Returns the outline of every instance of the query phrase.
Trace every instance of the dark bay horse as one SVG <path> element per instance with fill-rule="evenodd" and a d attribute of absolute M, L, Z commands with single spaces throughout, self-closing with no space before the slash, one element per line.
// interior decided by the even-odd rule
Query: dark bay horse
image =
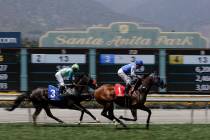
<path fill-rule="evenodd" d="M 141 79 L 138 78 L 134 88 L 136 89 L 131 96 L 128 101 L 128 103 L 125 102 L 125 97 L 120 97 L 116 96 L 114 88 L 114 85 L 109 84 L 105 84 L 96 89 L 94 95 L 96 100 L 99 104 L 103 105 L 103 109 L 101 113 L 101 115 L 113 121 L 113 122 L 117 121 L 119 123 L 123 126 L 126 127 L 126 125 L 119 119 L 121 119 L 128 121 L 136 121 L 137 119 L 137 109 L 140 109 L 145 111 L 149 113 L 148 114 L 146 128 L 149 128 L 150 117 L 151 115 L 151 110 L 147 107 L 145 105 L 146 99 L 149 92 L 152 86 L 155 85 L 161 88 L 165 88 L 166 85 L 165 84 L 155 73 L 152 73 L 144 76 L 142 82 L 142 86 L 141 83 Z M 114 114 L 114 103 L 120 106 L 129 108 L 131 111 L 132 115 L 134 118 L 133 119 L 127 118 L 120 116 L 120 118 L 116 118 Z M 132 92 L 133 88 L 130 90 L 130 94 Z M 141 87 L 145 87 L 146 88 L 141 88 Z"/>
<path fill-rule="evenodd" d="M 74 87 L 73 87 L 75 94 L 76 92 L 78 96 L 64 96 L 63 99 L 62 99 L 58 101 L 53 101 L 48 99 L 48 88 L 37 88 L 32 91 L 31 94 L 23 94 L 17 97 L 12 107 L 5 110 L 12 111 L 19 106 L 21 102 L 27 99 L 32 102 L 33 106 L 35 107 L 35 111 L 33 114 L 33 122 L 36 126 L 36 121 L 37 117 L 40 113 L 43 108 L 48 116 L 54 119 L 60 123 L 63 123 L 63 121 L 52 115 L 51 111 L 50 110 L 50 105 L 61 108 L 65 108 L 77 110 L 81 111 L 80 121 L 81 123 L 84 113 L 86 113 L 92 117 L 97 123 L 98 121 L 95 116 L 92 115 L 86 108 L 81 105 L 81 101 L 83 101 L 87 99 L 92 97 L 89 97 L 88 94 L 84 95 L 84 97 L 82 93 L 87 93 L 89 87 L 93 89 L 96 89 L 97 85 L 96 82 L 87 75 L 85 74 L 82 75 L 78 77 L 75 81 Z M 89 95 L 91 96 L 91 94 L 89 94 Z"/>

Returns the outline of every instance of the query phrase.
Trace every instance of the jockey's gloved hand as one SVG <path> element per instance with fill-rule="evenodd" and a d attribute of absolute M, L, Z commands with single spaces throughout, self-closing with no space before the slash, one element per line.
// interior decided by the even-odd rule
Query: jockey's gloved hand
<path fill-rule="evenodd" d="M 137 75 L 135 76 L 139 79 L 142 79 L 142 76 L 141 75 Z"/>
<path fill-rule="evenodd" d="M 135 84 L 138 79 L 136 76 L 131 76 L 131 83 L 132 85 Z"/>
<path fill-rule="evenodd" d="M 134 80 L 136 79 L 136 75 L 134 75 L 130 76 L 131 79 Z"/>
<path fill-rule="evenodd" d="M 64 94 L 65 90 L 66 92 L 66 87 L 64 85 L 60 85 L 60 89 L 59 89 L 61 94 Z"/>
<path fill-rule="evenodd" d="M 60 87 L 60 91 L 61 89 L 62 91 L 66 89 L 67 88 L 63 85 L 61 85 Z"/>

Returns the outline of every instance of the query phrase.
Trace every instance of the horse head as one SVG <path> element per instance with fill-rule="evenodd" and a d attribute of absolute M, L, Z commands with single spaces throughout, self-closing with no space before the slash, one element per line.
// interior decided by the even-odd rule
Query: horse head
<path fill-rule="evenodd" d="M 152 72 L 154 73 L 151 73 L 144 78 L 143 77 L 143 81 L 145 81 L 145 83 L 150 84 L 150 86 L 154 85 L 163 89 L 164 87 L 165 89 L 166 85 L 164 81 L 159 77 L 160 76 L 155 73 L 157 72 Z"/>
<path fill-rule="evenodd" d="M 144 75 L 143 78 L 138 78 L 136 83 L 135 85 L 135 89 L 138 89 L 142 91 L 143 92 L 149 91 L 152 86 L 154 85 L 163 89 L 164 87 L 165 89 L 166 85 L 162 79 L 154 72 L 153 73 L 147 74 Z"/>
<path fill-rule="evenodd" d="M 96 80 L 94 80 L 89 76 L 87 74 L 83 74 L 79 76 L 75 81 L 76 85 L 81 86 L 85 86 L 89 87 L 93 89 L 96 89 L 97 87 L 97 85 Z"/>

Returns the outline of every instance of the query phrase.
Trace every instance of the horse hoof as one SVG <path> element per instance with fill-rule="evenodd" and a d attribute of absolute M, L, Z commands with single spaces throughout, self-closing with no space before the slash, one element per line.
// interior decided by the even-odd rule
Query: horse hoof
<path fill-rule="evenodd" d="M 80 125 L 81 123 L 81 121 L 80 121 L 76 124 Z"/>
<path fill-rule="evenodd" d="M 96 119 L 96 123 L 101 123 L 99 122 L 101 121 Z"/>
<path fill-rule="evenodd" d="M 149 129 L 149 125 L 147 123 L 146 127 L 147 131 Z"/>
<path fill-rule="evenodd" d="M 126 127 L 128 126 L 123 123 L 119 123 L 125 128 L 128 128 Z"/>
<path fill-rule="evenodd" d="M 114 118 L 113 121 L 114 125 L 116 121 Z"/>
<path fill-rule="evenodd" d="M 12 111 L 12 109 L 11 108 L 7 108 L 4 110 L 8 111 Z"/>
<path fill-rule="evenodd" d="M 114 118 L 113 122 L 116 127 L 117 127 L 118 124 L 116 120 Z"/>
<path fill-rule="evenodd" d="M 117 129 L 118 124 L 116 121 L 114 124 Z"/>
<path fill-rule="evenodd" d="M 59 124 L 64 124 L 64 122 L 62 121 L 60 121 Z"/>
<path fill-rule="evenodd" d="M 118 128 L 118 126 L 119 125 L 115 124 L 115 128 Z"/>
<path fill-rule="evenodd" d="M 120 116 L 119 119 L 123 119 L 123 116 Z"/>
<path fill-rule="evenodd" d="M 33 126 L 35 126 L 36 128 L 37 124 L 36 122 L 35 122 L 33 122 Z"/>

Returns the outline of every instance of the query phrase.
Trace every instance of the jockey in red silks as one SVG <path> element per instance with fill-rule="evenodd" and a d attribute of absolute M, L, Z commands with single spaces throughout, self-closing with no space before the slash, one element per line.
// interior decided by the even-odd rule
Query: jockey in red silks
<path fill-rule="evenodd" d="M 136 77 L 137 77 L 136 72 L 137 69 L 141 69 L 141 68 L 143 65 L 143 61 L 141 60 L 136 60 L 135 62 L 128 64 L 125 65 L 121 67 L 118 71 L 118 75 L 126 84 L 125 92 L 125 96 L 129 96 L 128 94 L 131 87 L 131 83 L 133 78 Z"/>
<path fill-rule="evenodd" d="M 79 66 L 78 64 L 74 64 L 70 67 L 68 67 L 61 69 L 57 72 L 56 72 L 55 76 L 56 78 L 59 83 L 59 90 L 61 95 L 63 95 L 66 88 L 65 89 L 64 78 L 66 78 L 70 81 L 72 81 L 74 76 L 75 72 L 79 71 Z"/>

